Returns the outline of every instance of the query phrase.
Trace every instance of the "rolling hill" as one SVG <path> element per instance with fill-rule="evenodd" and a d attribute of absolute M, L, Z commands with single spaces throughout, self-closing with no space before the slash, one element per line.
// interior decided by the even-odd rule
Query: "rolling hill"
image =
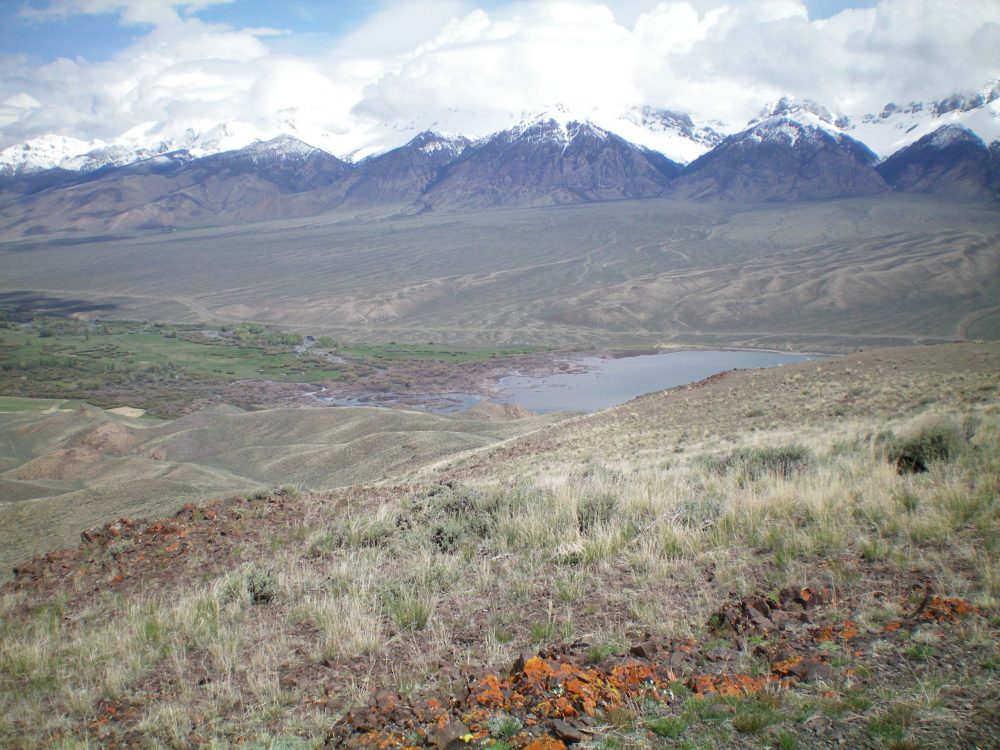
<path fill-rule="evenodd" d="M 915 341 L 996 338 L 1000 213 L 988 206 L 925 196 L 892 194 L 875 198 L 748 206 L 717 202 L 708 205 L 651 199 L 539 208 L 426 214 L 392 219 L 348 218 L 338 215 L 246 226 L 54 241 L 42 238 L 0 244 L 0 293 L 11 302 L 113 318 L 217 324 L 245 320 L 276 324 L 300 332 L 327 333 L 339 340 L 484 345 L 526 344 L 578 348 L 670 342 L 835 350 Z"/>
<path fill-rule="evenodd" d="M 371 483 L 403 476 L 447 456 L 481 447 L 547 425 L 559 417 L 541 417 L 496 421 L 364 407 L 278 409 L 247 412 L 228 406 L 213 407 L 169 422 L 131 418 L 88 406 L 61 408 L 41 400 L 37 408 L 0 414 L 0 525 L 4 538 L 0 564 L 6 569 L 25 555 L 74 542 L 82 529 L 121 515 L 155 517 L 171 513 L 186 502 L 203 502 L 209 498 L 289 484 L 319 489 Z"/>

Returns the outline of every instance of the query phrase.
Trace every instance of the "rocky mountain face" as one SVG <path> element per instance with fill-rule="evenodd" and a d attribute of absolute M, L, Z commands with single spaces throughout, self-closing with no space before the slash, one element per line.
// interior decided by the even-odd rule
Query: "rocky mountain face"
<path fill-rule="evenodd" d="M 423 211 L 430 207 L 467 208 L 538 205 L 657 196 L 662 195 L 681 167 L 658 153 L 635 145 L 590 123 L 537 120 L 477 142 L 424 132 L 402 147 L 352 165 L 288 136 L 238 150 L 192 159 L 187 152 L 165 154 L 117 168 L 109 167 L 85 174 L 59 172 L 59 182 L 44 181 L 39 173 L 30 193 L 12 186 L 25 180 L 9 180 L 0 197 L 0 224 L 9 234 L 28 235 L 54 231 L 109 231 L 130 228 L 176 227 L 208 222 L 259 221 L 312 214 L 335 208 L 398 208 Z"/>
<path fill-rule="evenodd" d="M 962 125 L 953 124 L 944 126 L 891 156 L 875 168 L 892 189 L 906 192 L 940 194 L 973 198 L 991 194 L 991 151 L 979 137 Z"/>
<path fill-rule="evenodd" d="M 63 183 L 41 188 L 27 195 L 8 188 L 0 196 L 0 222 L 16 234 L 29 235 L 61 230 L 80 231 L 110 231 L 128 228 L 175 227 L 219 221 L 248 221 L 316 213 L 326 208 L 315 192 L 351 173 L 351 166 L 329 154 L 286 136 L 238 150 L 192 160 L 187 152 L 168 153 L 120 167 L 107 167 L 67 179 L 66 172 L 59 173 Z"/>
<path fill-rule="evenodd" d="M 499 133 L 467 149 L 447 167 L 438 181 L 431 185 L 422 199 L 425 205 L 478 208 L 500 206 L 546 205 L 587 201 L 647 197 L 661 195 L 681 167 L 660 154 L 634 145 L 617 136 L 591 124 L 576 122 L 560 123 L 553 119 L 541 119 Z"/>
<path fill-rule="evenodd" d="M 419 200 L 430 186 L 439 179 L 444 169 L 458 158 L 472 143 L 465 137 L 449 137 L 425 130 L 404 146 L 362 161 L 347 179 L 331 192 L 338 195 L 344 204 L 350 206 L 393 205 L 409 204 Z"/>
<path fill-rule="evenodd" d="M 672 188 L 671 195 L 695 200 L 718 199 L 737 201 L 789 201 L 875 195 L 888 189 L 874 168 L 879 158 L 865 146 L 846 135 L 831 131 L 817 124 L 806 124 L 783 115 L 766 118 L 744 131 L 727 138 L 718 146 L 686 167 Z"/>
<path fill-rule="evenodd" d="M 987 178 L 988 182 L 988 186 L 994 197 L 1000 200 L 1000 139 L 992 141 L 989 148 L 990 156 L 989 168 Z"/>
<path fill-rule="evenodd" d="M 196 183 L 205 182 L 213 179 L 223 181 L 227 179 L 264 179 L 283 192 L 290 193 L 299 193 L 323 188 L 341 180 L 352 171 L 351 166 L 338 158 L 289 136 L 284 135 L 263 143 L 255 143 L 242 149 L 212 155 L 186 163 L 178 171 L 179 176 Z"/>

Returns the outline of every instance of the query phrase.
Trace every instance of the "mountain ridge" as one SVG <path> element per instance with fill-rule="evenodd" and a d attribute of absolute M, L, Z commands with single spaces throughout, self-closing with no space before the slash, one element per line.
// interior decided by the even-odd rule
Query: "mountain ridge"
<path fill-rule="evenodd" d="M 462 136 L 474 141 L 515 128 L 541 114 L 559 120 L 588 120 L 635 143 L 658 151 L 677 163 L 690 163 L 732 135 L 764 118 L 779 114 L 794 115 L 807 112 L 868 145 L 884 159 L 943 124 L 956 123 L 970 128 L 987 143 L 1000 136 L 1000 80 L 994 80 L 975 91 L 956 91 L 935 100 L 899 105 L 890 101 L 877 113 L 840 113 L 810 99 L 785 96 L 763 108 L 757 118 L 745 123 L 700 122 L 692 113 L 643 105 L 616 111 L 599 109 L 572 112 L 558 104 L 533 113 L 511 114 L 506 123 L 492 132 L 475 135 L 465 132 Z M 265 142 L 286 133 L 351 163 L 359 153 L 366 158 L 383 154 L 405 145 L 422 131 L 461 132 L 444 120 L 395 128 L 384 122 L 378 128 L 360 127 L 343 137 L 285 116 L 266 122 L 210 122 L 199 120 L 140 124 L 107 142 L 99 139 L 87 141 L 66 135 L 46 134 L 0 149 L 0 176 L 11 177 L 57 168 L 85 173 L 109 166 L 119 166 L 152 156 L 184 150 L 196 158 L 244 148 L 257 141 Z"/>
<path fill-rule="evenodd" d="M 760 121 L 743 131 L 728 137 L 717 147 L 686 167 L 671 193 L 696 199 L 713 198 L 758 201 L 777 201 L 822 199 L 852 195 L 877 195 L 888 188 L 874 169 L 878 157 L 863 144 L 844 134 L 822 126 L 819 118 L 803 118 L 814 122 L 806 124 L 780 113 Z"/>
<path fill-rule="evenodd" d="M 159 154 L 129 164 L 76 172 L 62 169 L 0 177 L 0 231 L 9 238 L 64 232 L 98 232 L 238 223 L 309 216 L 333 210 L 412 213 L 430 210 L 473 210 L 661 197 L 693 201 L 782 202 L 877 195 L 893 190 L 990 201 L 1000 196 L 1000 147 L 990 149 L 980 137 L 960 124 L 947 123 L 898 153 L 907 153 L 909 179 L 900 179 L 895 171 L 902 155 L 880 161 L 876 153 L 842 127 L 843 122 L 815 103 L 782 99 L 743 130 L 727 137 L 685 167 L 660 153 L 567 112 L 540 112 L 509 129 L 475 140 L 423 130 L 403 146 L 350 163 L 287 133 L 234 150 L 201 156 L 183 149 Z M 976 144 L 973 155 L 956 155 L 955 140 Z M 972 164 L 957 177 L 954 159 Z"/>
<path fill-rule="evenodd" d="M 877 171 L 894 189 L 910 192 L 944 194 L 974 199 L 990 193 L 990 173 L 995 169 L 989 147 L 973 131 L 956 124 L 950 124 L 941 127 L 891 156 L 876 167 Z"/>

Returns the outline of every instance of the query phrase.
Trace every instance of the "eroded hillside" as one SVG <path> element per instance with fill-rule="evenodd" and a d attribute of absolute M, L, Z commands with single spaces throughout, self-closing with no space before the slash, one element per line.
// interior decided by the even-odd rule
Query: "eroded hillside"
<path fill-rule="evenodd" d="M 647 397 L 428 469 L 418 483 L 320 493 L 276 492 L 186 507 L 174 518 L 156 522 L 124 520 L 86 532 L 79 547 L 24 563 L 4 593 L 1 663 L 4 739 L 26 747 L 87 741 L 104 745 L 248 743 L 260 746 L 433 747 L 899 747 L 988 746 L 998 739 L 997 567 L 1000 349 L 991 345 L 950 345 L 865 352 L 830 361 L 726 374 L 702 383 Z"/>

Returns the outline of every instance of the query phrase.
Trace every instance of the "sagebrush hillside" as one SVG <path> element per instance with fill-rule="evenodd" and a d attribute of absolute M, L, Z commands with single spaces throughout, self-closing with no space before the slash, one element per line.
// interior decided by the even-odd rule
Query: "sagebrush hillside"
<path fill-rule="evenodd" d="M 155 517 L 172 514 L 186 502 L 205 502 L 211 498 L 287 485 L 324 489 L 377 482 L 403 475 L 446 457 L 528 432 L 558 420 L 558 416 L 496 421 L 369 407 L 270 409 L 249 412 L 227 405 L 210 407 L 169 422 L 134 418 L 89 406 L 22 400 L 26 408 L 0 414 L 0 528 L 4 529 L 0 561 L 6 579 L 10 567 L 26 556 L 76 542 L 80 530 L 118 516 Z"/>
<path fill-rule="evenodd" d="M 1000 415 L 996 412 L 1000 348 L 990 345 L 952 345 L 864 352 L 835 360 L 718 376 L 700 384 L 646 397 L 427 469 L 418 483 L 314 493 L 287 490 L 187 507 L 174 518 L 155 522 L 124 520 L 87 532 L 78 548 L 24 562 L 3 595 L 0 649 L 0 737 L 13 746 L 496 747 L 564 748 L 743 747 L 987 747 L 1000 740 L 998 663 Z"/>

